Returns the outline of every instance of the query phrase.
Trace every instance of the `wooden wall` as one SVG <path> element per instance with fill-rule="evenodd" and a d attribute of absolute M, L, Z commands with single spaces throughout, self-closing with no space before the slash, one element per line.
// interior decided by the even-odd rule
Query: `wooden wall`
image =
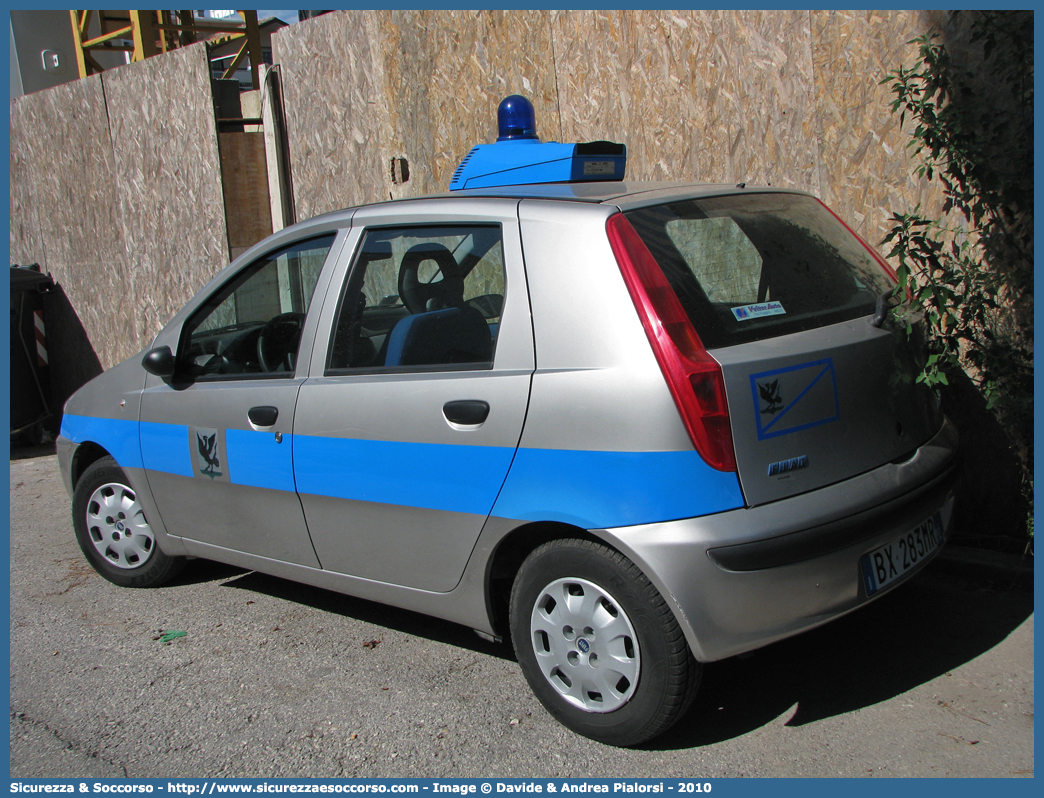
<path fill-rule="evenodd" d="M 272 224 L 268 175 L 266 162 L 264 133 L 256 131 L 234 131 L 218 133 L 221 157 L 222 182 L 224 187 L 224 209 L 228 233 L 229 257 L 233 260 L 259 241 L 272 234 Z"/>
<path fill-rule="evenodd" d="M 103 367 L 107 368 L 145 348 L 157 331 L 229 258 L 214 110 L 205 46 L 197 45 L 20 98 L 11 103 L 11 263 L 39 263 L 61 285 Z"/>
<path fill-rule="evenodd" d="M 496 140 L 496 107 L 505 95 L 521 92 L 534 102 L 540 138 L 567 142 L 606 139 L 627 143 L 629 179 L 741 182 L 796 187 L 820 196 L 871 242 L 881 241 L 890 212 L 940 200 L 913 176 L 904 136 L 890 110 L 890 92 L 878 82 L 897 66 L 912 63 L 917 51 L 906 43 L 946 17 L 937 12 L 727 11 L 341 11 L 291 26 L 273 36 L 275 58 L 283 70 L 288 133 L 298 218 L 364 202 L 445 190 L 453 169 L 473 144 Z M 394 184 L 389 163 L 394 157 L 407 157 L 411 176 L 407 184 Z"/>
<path fill-rule="evenodd" d="M 575 141 L 609 139 L 628 143 L 628 178 L 763 183 L 806 189 L 822 197 L 872 243 L 881 240 L 890 212 L 940 200 L 916 179 L 881 77 L 916 54 L 908 41 L 944 19 L 939 12 L 719 11 L 340 11 L 288 27 L 273 37 L 275 59 L 281 68 L 297 219 L 358 203 L 445 190 L 453 169 L 473 144 L 496 139 L 495 108 L 506 94 L 523 93 L 536 105 L 538 132 L 544 140 Z M 108 367 L 144 348 L 155 333 L 246 241 L 225 209 L 220 152 L 205 47 L 197 45 L 20 98 L 11 104 L 11 262 L 40 263 L 61 285 L 103 367 Z M 405 184 L 393 182 L 391 162 L 406 157 L 411 175 Z"/>

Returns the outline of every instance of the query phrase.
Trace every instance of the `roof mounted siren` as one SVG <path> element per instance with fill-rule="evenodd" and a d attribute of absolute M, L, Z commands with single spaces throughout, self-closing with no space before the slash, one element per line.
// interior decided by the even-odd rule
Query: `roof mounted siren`
<path fill-rule="evenodd" d="M 473 147 L 454 172 L 449 187 L 451 191 L 472 188 L 483 188 L 534 184 L 624 180 L 626 164 L 626 145 L 604 141 L 570 144 L 554 142 L 540 142 L 536 132 L 535 112 L 530 101 L 521 95 L 511 95 L 503 100 L 498 107 L 498 136 L 496 144 L 484 144 Z"/>

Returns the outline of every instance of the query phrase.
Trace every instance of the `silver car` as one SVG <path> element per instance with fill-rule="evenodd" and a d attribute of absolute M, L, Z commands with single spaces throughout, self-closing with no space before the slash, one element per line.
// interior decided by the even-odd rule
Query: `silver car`
<path fill-rule="evenodd" d="M 774 188 L 600 181 L 486 187 L 349 209 L 294 225 L 261 242 L 220 273 L 158 334 L 147 352 L 109 370 L 74 394 L 65 409 L 58 451 L 79 545 L 98 573 L 118 585 L 147 588 L 170 580 L 189 558 L 206 558 L 448 619 L 512 643 L 519 663 L 539 701 L 567 727 L 617 746 L 638 744 L 664 732 L 690 707 L 704 664 L 751 650 L 842 616 L 904 581 L 938 551 L 951 520 L 958 436 L 931 393 L 915 380 L 923 364 L 917 324 L 893 301 L 895 278 L 886 265 L 816 198 Z"/>

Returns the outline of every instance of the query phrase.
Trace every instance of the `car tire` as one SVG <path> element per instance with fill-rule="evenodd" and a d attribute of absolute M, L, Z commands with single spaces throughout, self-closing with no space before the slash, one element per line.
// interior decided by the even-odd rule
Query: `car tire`
<path fill-rule="evenodd" d="M 527 557 L 516 576 L 510 599 L 510 629 L 517 659 L 535 695 L 556 719 L 579 734 L 611 745 L 632 747 L 664 733 L 687 711 L 695 696 L 703 668 L 693 657 L 675 617 L 660 594 L 640 569 L 618 552 L 587 540 L 563 539 L 542 544 Z"/>
<path fill-rule="evenodd" d="M 160 548 L 134 490 L 123 471 L 112 457 L 107 456 L 96 461 L 87 468 L 75 487 L 73 498 L 73 522 L 78 543 L 85 556 L 99 574 L 114 584 L 126 587 L 156 587 L 174 578 L 184 568 L 185 558 L 168 556 Z"/>

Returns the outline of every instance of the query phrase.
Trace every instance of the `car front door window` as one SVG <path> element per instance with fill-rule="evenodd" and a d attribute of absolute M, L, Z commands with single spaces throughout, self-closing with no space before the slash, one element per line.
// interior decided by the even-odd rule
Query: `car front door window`
<path fill-rule="evenodd" d="M 238 377 L 288 375 L 295 371 L 302 328 L 319 274 L 334 239 L 332 234 L 300 242 L 259 259 L 219 290 L 193 315 L 185 326 L 179 351 L 179 370 L 192 379 L 234 376 Z"/>

